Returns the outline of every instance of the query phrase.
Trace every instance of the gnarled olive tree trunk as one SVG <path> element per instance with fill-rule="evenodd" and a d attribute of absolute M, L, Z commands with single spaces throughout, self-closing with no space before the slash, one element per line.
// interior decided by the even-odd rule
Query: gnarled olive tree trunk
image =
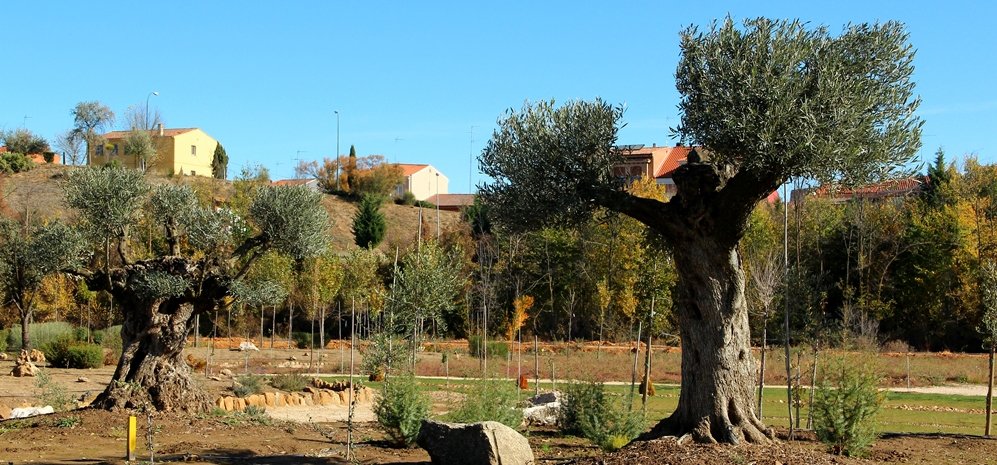
<path fill-rule="evenodd" d="M 91 405 L 106 409 L 151 407 L 157 410 L 202 411 L 210 407 L 210 398 L 191 377 L 192 371 L 182 356 L 187 336 L 192 328 L 194 308 L 191 304 L 171 305 L 159 299 L 149 302 L 135 302 L 124 312 L 124 322 L 121 330 L 122 354 L 110 383 Z"/>
<path fill-rule="evenodd" d="M 94 407 L 107 409 L 147 407 L 162 411 L 183 411 L 194 412 L 207 410 L 211 404 L 209 396 L 192 378 L 192 370 L 182 356 L 187 337 L 193 327 L 195 315 L 214 307 L 216 296 L 224 292 L 217 279 L 204 279 L 175 296 L 165 297 L 151 297 L 147 278 L 154 273 L 192 280 L 196 276 L 201 276 L 201 263 L 179 257 L 164 257 L 125 266 L 110 271 L 110 278 L 105 274 L 90 276 L 86 280 L 96 288 L 109 289 L 120 304 L 124 319 L 121 332 L 122 354 L 110 384 L 92 403 Z"/>
<path fill-rule="evenodd" d="M 679 277 L 677 285 L 677 311 L 682 341 L 681 375 L 682 381 L 678 406 L 671 416 L 660 422 L 642 438 L 690 434 L 698 442 L 767 442 L 771 433 L 754 413 L 754 387 L 755 361 L 751 353 L 748 315 L 744 292 L 745 279 L 735 247 L 721 245 L 725 243 L 690 230 L 681 247 L 674 248 L 674 256 Z"/>

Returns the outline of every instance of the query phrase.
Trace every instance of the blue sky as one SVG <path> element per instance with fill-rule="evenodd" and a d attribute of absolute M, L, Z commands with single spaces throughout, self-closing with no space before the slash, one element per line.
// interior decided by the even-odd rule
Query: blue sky
<path fill-rule="evenodd" d="M 520 108 L 525 101 L 601 98 L 627 106 L 620 144 L 673 144 L 669 129 L 678 120 L 674 73 L 678 58 L 678 31 L 688 24 L 704 25 L 723 16 L 798 18 L 838 30 L 848 22 L 899 20 L 907 23 L 915 47 L 917 92 L 923 97 L 920 113 L 925 120 L 922 155 L 928 161 L 940 145 L 950 157 L 976 152 L 984 162 L 997 162 L 997 33 L 991 22 L 997 14 L 996 2 L 828 1 L 742 1 L 733 2 L 595 1 L 313 2 L 206 1 L 114 2 L 4 1 L 1 50 L 5 69 L 0 75 L 0 128 L 25 127 L 49 139 L 72 126 L 70 110 L 80 100 L 100 100 L 122 116 L 129 105 L 143 104 L 150 91 L 158 91 L 149 106 L 160 111 L 168 127 L 200 127 L 224 144 L 231 158 L 230 177 L 247 163 L 268 166 L 274 178 L 290 177 L 297 159 L 319 159 L 336 153 L 336 110 L 340 111 L 340 152 L 345 154 L 353 143 L 360 155 L 383 154 L 390 161 L 434 164 L 450 178 L 450 192 L 468 192 L 472 163 L 506 108 Z M 474 167 L 470 182 L 483 180 Z"/>

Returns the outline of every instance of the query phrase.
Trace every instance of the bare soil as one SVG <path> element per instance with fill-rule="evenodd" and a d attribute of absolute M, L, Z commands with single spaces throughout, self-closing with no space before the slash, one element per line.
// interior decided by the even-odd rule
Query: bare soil
<path fill-rule="evenodd" d="M 864 459 L 833 456 L 811 436 L 789 442 L 784 438 L 770 445 L 718 446 L 676 443 L 674 439 L 634 443 L 615 453 L 604 453 L 584 439 L 562 436 L 550 429 L 529 430 L 528 437 L 539 464 L 577 463 L 584 464 L 831 464 L 897 463 L 952 464 L 997 464 L 997 441 L 976 436 L 907 434 L 882 436 Z M 346 464 L 346 408 L 339 406 L 320 407 L 286 407 L 267 410 L 271 418 L 252 419 L 244 415 L 201 415 L 153 414 L 151 430 L 156 461 L 204 464 Z M 0 421 L 0 463 L 91 464 L 122 464 L 124 460 L 127 418 L 130 413 L 138 417 L 138 460 L 150 460 L 148 416 L 141 412 L 110 412 L 85 409 L 22 420 Z M 361 405 L 356 413 L 355 456 L 359 463 L 429 463 L 429 456 L 420 448 L 398 449 L 390 446 L 374 420 L 369 405 Z M 65 387 L 74 398 L 92 399 L 108 383 L 114 367 L 91 370 L 44 369 L 56 383 Z M 308 354 L 300 350 L 277 350 L 271 355 L 268 350 L 250 353 L 248 371 L 257 373 L 301 369 L 307 366 Z M 40 392 L 35 379 L 0 376 L 0 403 L 14 407 L 24 404 L 37 405 Z M 246 371 L 246 353 L 217 349 L 212 356 L 211 376 L 216 376 L 224 367 L 238 374 Z M 196 375 L 215 396 L 229 393 L 233 383 L 229 377 L 216 381 L 203 374 Z M 444 413 L 456 400 L 453 393 L 433 392 L 434 413 Z M 965 386 L 957 388 L 931 388 L 932 393 L 975 394 L 979 387 Z M 329 351 L 322 372 L 338 371 L 339 353 Z M 207 348 L 187 349 L 197 357 L 207 357 Z M 292 357 L 297 357 L 297 365 L 282 367 Z M 427 356 L 429 364 L 436 356 Z"/>

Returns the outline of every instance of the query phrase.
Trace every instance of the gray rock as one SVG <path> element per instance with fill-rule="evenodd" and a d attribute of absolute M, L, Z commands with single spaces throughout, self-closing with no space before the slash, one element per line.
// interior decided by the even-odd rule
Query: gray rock
<path fill-rule="evenodd" d="M 538 406 L 562 401 L 561 400 L 563 394 L 559 391 L 552 391 L 550 392 L 545 392 L 535 396 L 529 399 L 529 403 L 533 406 Z"/>
<path fill-rule="evenodd" d="M 416 442 L 429 453 L 434 465 L 534 465 L 535 459 L 527 439 L 514 430 L 500 423 L 491 421 L 469 424 L 454 424 L 423 420 Z"/>
<path fill-rule="evenodd" d="M 234 375 L 232 371 L 226 368 L 223 369 L 219 371 L 222 376 L 229 377 L 233 377 Z"/>

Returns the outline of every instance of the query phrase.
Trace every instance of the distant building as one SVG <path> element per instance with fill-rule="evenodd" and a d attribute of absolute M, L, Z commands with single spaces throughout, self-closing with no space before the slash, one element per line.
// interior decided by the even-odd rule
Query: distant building
<path fill-rule="evenodd" d="M 202 130 L 197 128 L 164 129 L 161 124 L 158 129 L 150 130 L 153 142 L 157 150 L 157 155 L 148 168 L 149 172 L 166 175 L 212 176 L 212 162 L 218 142 Z M 133 156 L 125 156 L 124 151 L 125 142 L 130 131 L 113 131 L 103 135 L 104 144 L 88 148 L 89 164 L 101 166 L 117 160 L 123 167 L 140 169 L 142 161 Z"/>
<path fill-rule="evenodd" d="M 856 199 L 879 200 L 898 198 L 920 193 L 930 180 L 924 176 L 915 176 L 852 187 L 834 186 L 823 186 L 811 188 L 793 190 L 790 197 L 793 202 L 801 201 L 807 197 L 812 197 L 826 199 L 833 203 L 844 203 Z"/>
<path fill-rule="evenodd" d="M 427 199 L 428 202 L 438 206 L 440 210 L 453 211 L 459 211 L 473 204 L 475 199 L 475 194 L 441 194 L 439 195 L 433 195 Z"/>
<path fill-rule="evenodd" d="M 309 179 L 287 179 L 274 181 L 270 184 L 277 186 L 305 186 L 314 191 L 320 191 L 318 180 L 313 178 Z"/>
<path fill-rule="evenodd" d="M 395 192 L 395 197 L 401 197 L 406 191 L 411 192 L 415 196 L 416 200 L 426 200 L 435 194 L 448 194 L 448 178 L 431 165 L 425 164 L 396 164 L 402 171 L 404 178 L 403 182 L 396 187 Z"/>
<path fill-rule="evenodd" d="M 621 151 L 624 161 L 613 168 L 616 176 L 624 176 L 631 179 L 638 179 L 645 176 L 654 178 L 659 185 L 665 186 L 666 196 L 670 197 L 676 194 L 676 188 L 672 176 L 675 170 L 686 162 L 688 155 L 692 148 L 687 146 L 661 147 L 654 145 L 647 147 L 642 144 L 637 145 L 627 145 L 618 147 Z"/>

